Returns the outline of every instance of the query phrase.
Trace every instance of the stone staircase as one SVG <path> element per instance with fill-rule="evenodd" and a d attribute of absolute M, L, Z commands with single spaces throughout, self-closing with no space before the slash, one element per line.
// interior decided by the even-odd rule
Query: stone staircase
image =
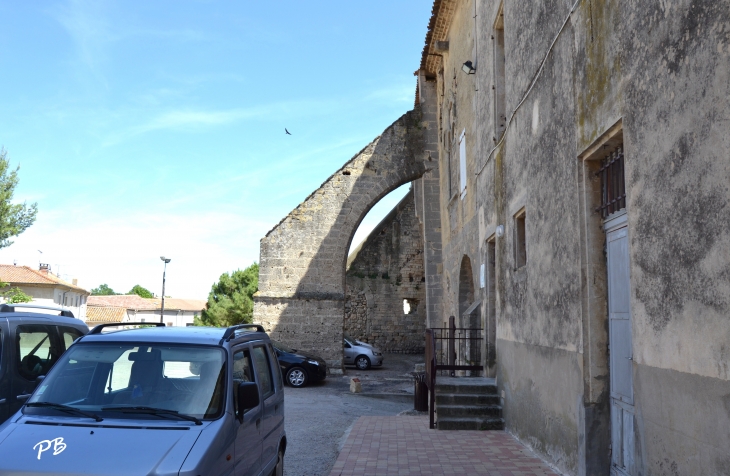
<path fill-rule="evenodd" d="M 504 430 L 504 422 L 495 379 L 491 378 L 461 377 L 436 377 L 435 405 L 436 417 L 436 428 L 442 430 Z"/>

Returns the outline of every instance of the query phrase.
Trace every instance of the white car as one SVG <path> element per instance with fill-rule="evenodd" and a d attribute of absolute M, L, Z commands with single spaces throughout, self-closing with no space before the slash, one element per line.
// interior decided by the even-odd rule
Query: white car
<path fill-rule="evenodd" d="M 344 365 L 354 365 L 361 370 L 366 370 L 373 366 L 382 366 L 383 362 L 382 352 L 378 349 L 369 344 L 356 340 L 345 334 L 343 339 L 344 355 Z"/>

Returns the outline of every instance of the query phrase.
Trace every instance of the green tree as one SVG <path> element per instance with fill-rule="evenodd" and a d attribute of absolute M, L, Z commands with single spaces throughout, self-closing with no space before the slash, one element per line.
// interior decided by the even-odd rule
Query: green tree
<path fill-rule="evenodd" d="M 209 295 L 207 304 L 200 318 L 194 318 L 195 325 L 222 327 L 243 323 L 251 323 L 253 316 L 253 295 L 258 288 L 259 265 L 255 263 L 242 271 L 238 269 L 231 274 L 227 273 L 222 274 L 218 283 L 213 285 Z"/>
<path fill-rule="evenodd" d="M 115 292 L 106 284 L 101 284 L 100 286 L 91 290 L 91 295 L 116 295 L 119 294 Z"/>
<path fill-rule="evenodd" d="M 20 288 L 16 287 L 12 287 L 5 291 L 0 294 L 5 298 L 6 302 L 10 304 L 31 302 L 33 299 L 32 297 L 24 293 Z M 9 283 L 4 282 L 0 282 L 0 288 L 3 288 L 9 286 Z"/>
<path fill-rule="evenodd" d="M 144 298 L 153 298 L 154 296 L 150 291 L 138 284 L 137 284 L 126 294 L 136 294 Z"/>
<path fill-rule="evenodd" d="M 33 203 L 28 205 L 24 202 L 20 204 L 11 203 L 15 189 L 19 180 L 18 176 L 19 166 L 12 170 L 10 168 L 6 150 L 3 147 L 0 151 L 0 248 L 6 247 L 14 243 L 8 239 L 17 236 L 23 232 L 34 223 L 37 213 L 37 203 Z"/>

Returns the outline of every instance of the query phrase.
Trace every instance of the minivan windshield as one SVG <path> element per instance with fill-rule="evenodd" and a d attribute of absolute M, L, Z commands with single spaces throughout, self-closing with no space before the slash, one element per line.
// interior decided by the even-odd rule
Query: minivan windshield
<path fill-rule="evenodd" d="M 224 402 L 225 356 L 223 349 L 216 347 L 146 343 L 80 343 L 70 347 L 39 386 L 22 411 L 27 414 L 61 415 L 68 416 L 74 415 L 68 407 L 96 416 L 107 418 L 161 419 L 187 419 L 192 421 L 216 418 L 222 414 Z"/>

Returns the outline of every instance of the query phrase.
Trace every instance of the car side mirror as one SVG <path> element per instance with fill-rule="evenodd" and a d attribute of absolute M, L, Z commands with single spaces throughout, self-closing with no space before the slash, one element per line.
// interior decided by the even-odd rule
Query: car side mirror
<path fill-rule="evenodd" d="M 243 422 L 243 416 L 246 411 L 259 405 L 260 401 L 259 396 L 259 390 L 257 384 L 254 382 L 242 382 L 238 385 L 237 400 L 237 405 L 239 412 L 238 418 L 241 423 Z"/>
<path fill-rule="evenodd" d="M 351 348 L 350 344 L 349 344 L 345 342 L 344 344 L 344 348 Z"/>

